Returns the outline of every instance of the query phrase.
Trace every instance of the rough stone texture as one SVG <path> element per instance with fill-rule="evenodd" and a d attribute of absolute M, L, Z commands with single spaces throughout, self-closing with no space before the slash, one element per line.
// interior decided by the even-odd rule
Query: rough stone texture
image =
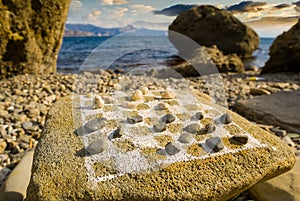
<path fill-rule="evenodd" d="M 282 92 L 276 93 L 269 95 L 257 97 L 247 100 L 242 100 L 237 102 L 236 107 L 236 111 L 246 117 L 256 122 L 280 127 L 290 132 L 300 133 L 300 91 L 296 91 L 292 92 Z"/>
<path fill-rule="evenodd" d="M 48 74 L 56 71 L 56 61 L 58 53 L 62 40 L 64 25 L 67 17 L 70 0 L 62 1 L 56 0 L 52 1 L 38 0 L 16 0 L 12 1 L 4 0 L 0 2 L 0 77 L 5 77 L 18 74 L 30 73 L 35 74 Z"/>
<path fill-rule="evenodd" d="M 215 45 L 211 47 L 207 47 L 203 46 L 196 50 L 196 51 L 193 56 L 193 57 L 190 62 L 180 61 L 182 60 L 178 59 L 178 63 L 175 65 L 170 65 L 170 67 L 178 72 L 182 75 L 186 77 L 189 76 L 199 76 L 199 72 L 195 69 L 197 69 L 196 65 L 203 68 L 212 64 L 217 68 L 220 73 L 224 73 L 233 72 L 243 73 L 244 71 L 244 65 L 242 61 L 236 54 L 225 55 L 224 56 L 222 51 L 220 51 Z M 192 63 L 193 65 L 190 64 Z"/>
<path fill-rule="evenodd" d="M 80 138 L 74 132 L 81 125 L 78 101 L 74 98 L 67 97 L 59 101 L 53 106 L 49 112 L 43 135 L 36 149 L 32 171 L 32 175 L 27 194 L 27 200 L 33 201 L 38 200 L 139 200 L 227 200 L 245 190 L 260 181 L 267 180 L 287 171 L 293 167 L 295 160 L 294 155 L 290 148 L 279 139 L 262 130 L 236 114 L 231 113 L 234 121 L 243 129 L 266 146 L 242 150 L 234 153 L 227 153 L 211 157 L 183 162 L 178 162 L 167 165 L 153 171 L 149 171 L 135 172 L 96 183 L 88 182 L 85 160 L 84 147 Z"/>
<path fill-rule="evenodd" d="M 231 54 L 235 53 L 242 57 L 251 57 L 252 53 L 258 48 L 259 42 L 259 38 L 257 34 L 249 27 L 241 22 L 235 17 L 227 11 L 219 9 L 209 5 L 204 5 L 200 6 L 196 6 L 191 9 L 186 11 L 179 14 L 173 23 L 169 26 L 169 30 L 183 34 L 195 41 L 200 45 L 209 46 L 215 45 L 226 54 Z M 169 37 L 171 41 L 179 51 L 186 51 L 187 47 L 184 48 L 184 46 L 176 36 L 170 32 Z"/>
<path fill-rule="evenodd" d="M 300 37 L 299 39 L 300 31 L 300 19 L 291 29 L 286 32 L 283 33 L 276 38 L 272 45 L 271 45 L 269 54 L 270 56 L 269 60 L 266 62 L 265 66 L 262 70 L 262 74 L 268 73 L 287 72 L 299 72 L 300 70 Z"/>
<path fill-rule="evenodd" d="M 260 183 L 256 185 L 250 189 L 251 194 L 255 200 L 260 201 L 281 201 L 285 200 L 292 201 L 299 201 L 300 199 L 300 158 L 298 157 L 295 165 L 293 169 L 290 171 L 277 177 L 265 182 Z"/>

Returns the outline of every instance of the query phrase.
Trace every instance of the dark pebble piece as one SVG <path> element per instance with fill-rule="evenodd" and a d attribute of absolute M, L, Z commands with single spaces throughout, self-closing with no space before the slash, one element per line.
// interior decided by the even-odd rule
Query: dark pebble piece
<path fill-rule="evenodd" d="M 220 150 L 224 149 L 224 145 L 221 138 L 219 137 L 213 137 L 211 138 L 206 140 L 205 144 L 209 147 L 215 152 L 219 152 Z"/>
<path fill-rule="evenodd" d="M 104 152 L 107 148 L 107 142 L 104 140 L 102 139 L 98 139 L 92 143 L 86 148 L 87 152 L 91 155 L 98 154 Z"/>
<path fill-rule="evenodd" d="M 163 122 L 167 124 L 174 122 L 176 119 L 177 118 L 173 115 L 171 114 L 167 114 L 165 115 L 161 118 L 161 122 Z"/>
<path fill-rule="evenodd" d="M 88 122 L 84 125 L 85 131 L 89 132 L 90 133 L 98 130 L 106 126 L 107 122 L 107 119 L 105 118 L 98 118 L 94 119 Z"/>
<path fill-rule="evenodd" d="M 191 133 L 196 134 L 201 132 L 201 126 L 198 124 L 191 124 L 187 126 L 184 128 L 184 131 Z"/>
<path fill-rule="evenodd" d="M 133 124 L 138 123 L 143 121 L 143 117 L 141 116 L 131 116 L 133 117 L 128 117 L 127 120 L 127 122 Z"/>
<path fill-rule="evenodd" d="M 165 147 L 165 151 L 170 155 L 174 155 L 180 152 L 180 148 L 178 146 L 171 142 L 169 142 Z"/>
<path fill-rule="evenodd" d="M 216 126 L 212 124 L 208 124 L 204 127 L 206 128 L 204 129 L 206 134 L 210 134 L 214 132 L 215 130 L 216 132 Z"/>
<path fill-rule="evenodd" d="M 244 145 L 248 143 L 248 136 L 239 134 L 237 135 L 236 135 L 231 138 L 230 139 L 230 143 L 237 145 Z"/>
<path fill-rule="evenodd" d="M 121 138 L 122 137 L 121 130 L 119 127 L 114 131 L 113 132 L 110 136 L 109 138 L 112 139 Z"/>
<path fill-rule="evenodd" d="M 230 124 L 232 122 L 232 118 L 230 114 L 228 113 L 223 114 L 220 118 L 220 122 L 224 124 Z"/>
<path fill-rule="evenodd" d="M 189 133 L 184 133 L 180 135 L 178 139 L 179 142 L 184 143 L 190 143 L 193 139 L 193 134 Z"/>
<path fill-rule="evenodd" d="M 161 123 L 154 125 L 153 129 L 154 129 L 155 132 L 161 132 L 165 131 L 167 127 L 166 124 L 167 123 L 162 122 Z"/>
<path fill-rule="evenodd" d="M 205 117 L 204 116 L 201 112 L 197 112 L 195 115 L 195 117 L 197 120 L 201 120 Z"/>

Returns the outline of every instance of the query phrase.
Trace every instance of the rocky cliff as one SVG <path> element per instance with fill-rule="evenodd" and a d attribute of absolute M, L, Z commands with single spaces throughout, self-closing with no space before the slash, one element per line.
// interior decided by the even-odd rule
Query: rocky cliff
<path fill-rule="evenodd" d="M 0 77 L 7 77 L 12 75 L 28 73 L 35 74 L 48 74 L 56 71 L 56 60 L 62 40 L 64 25 L 68 14 L 68 10 L 71 0 L 67 0 L 63 1 L 55 0 L 50 1 L 44 0 L 1 0 L 0 5 Z"/>

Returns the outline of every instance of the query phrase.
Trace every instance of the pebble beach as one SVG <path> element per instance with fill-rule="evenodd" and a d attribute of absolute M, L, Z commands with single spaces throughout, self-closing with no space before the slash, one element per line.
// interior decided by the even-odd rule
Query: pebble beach
<path fill-rule="evenodd" d="M 70 74 L 34 75 L 22 75 L 12 78 L 0 81 L 0 132 L 1 136 L 0 141 L 0 182 L 1 184 L 19 162 L 26 151 L 34 148 L 40 139 L 48 111 L 52 104 L 61 98 L 74 93 L 91 93 L 95 94 L 115 91 L 120 89 L 120 84 L 125 87 L 133 87 L 138 86 L 139 81 L 146 83 L 150 83 L 178 87 L 184 85 L 182 81 L 171 78 L 165 79 L 151 78 L 142 76 L 117 74 L 111 71 L 100 71 L 97 73 Z M 229 109 L 234 110 L 236 101 L 251 98 L 257 96 L 270 94 L 282 91 L 294 91 L 300 88 L 300 74 L 275 74 L 260 76 L 258 72 L 252 71 L 248 71 L 243 74 L 230 73 L 221 74 L 224 88 L 226 92 L 227 105 Z M 275 128 L 270 125 L 263 125 L 259 124 L 260 127 L 281 138 L 294 149 L 296 155 L 300 154 L 300 136 L 296 134 L 290 134 L 279 128 Z M 192 89 L 209 94 L 204 77 L 185 78 L 186 83 Z M 235 200 L 247 200 L 251 199 L 246 191 Z M 84 80 L 85 86 L 81 85 Z"/>

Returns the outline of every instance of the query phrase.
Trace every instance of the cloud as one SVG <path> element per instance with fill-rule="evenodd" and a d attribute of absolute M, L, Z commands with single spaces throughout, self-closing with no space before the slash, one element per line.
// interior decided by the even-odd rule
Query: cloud
<path fill-rule="evenodd" d="M 196 5 L 179 4 L 177 4 L 172 6 L 171 7 L 165 8 L 161 10 L 153 11 L 154 14 L 158 15 L 175 16 L 176 16 L 182 12 L 190 9 Z"/>
<path fill-rule="evenodd" d="M 105 5 L 120 5 L 128 3 L 128 1 L 126 0 L 102 0 L 102 4 Z"/>
<path fill-rule="evenodd" d="M 108 17 L 112 19 L 119 18 L 120 18 L 130 9 L 126 8 L 115 8 L 115 9 L 111 11 L 110 15 Z"/>
<path fill-rule="evenodd" d="M 81 1 L 79 0 L 72 0 L 70 7 L 71 10 L 74 11 L 79 11 L 82 7 L 83 5 Z"/>
<path fill-rule="evenodd" d="M 94 10 L 90 13 L 85 16 L 86 19 L 94 21 L 97 21 L 100 15 L 101 15 L 101 11 L 96 9 Z"/>
<path fill-rule="evenodd" d="M 248 12 L 259 11 L 264 10 L 264 6 L 265 6 L 269 3 L 265 2 L 259 2 L 247 1 L 243 1 L 238 4 L 234 4 L 234 5 L 228 7 L 227 10 L 227 11 L 236 12 Z"/>
<path fill-rule="evenodd" d="M 131 11 L 131 13 L 144 12 L 149 12 L 154 10 L 154 7 L 150 6 L 143 5 L 139 4 L 134 4 L 136 5 L 133 5 L 129 8 L 133 9 Z"/>

